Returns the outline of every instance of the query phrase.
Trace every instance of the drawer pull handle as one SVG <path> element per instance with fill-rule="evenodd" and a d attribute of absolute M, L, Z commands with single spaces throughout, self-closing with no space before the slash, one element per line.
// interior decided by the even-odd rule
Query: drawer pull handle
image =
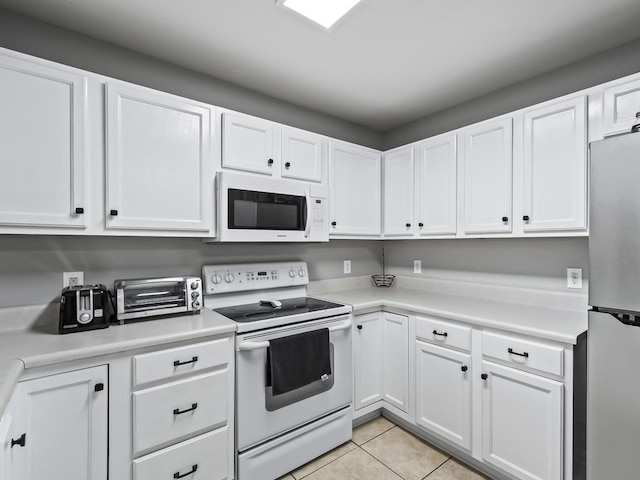
<path fill-rule="evenodd" d="M 519 356 L 527 358 L 529 356 L 528 352 L 526 352 L 520 353 L 515 351 L 511 348 L 508 348 L 508 353 L 510 354 Z"/>
<path fill-rule="evenodd" d="M 175 472 L 173 477 L 174 479 L 178 479 L 183 478 L 190 475 L 194 473 L 198 470 L 198 465 L 196 464 L 194 464 L 189 472 L 182 474 L 178 473 L 180 472 Z"/>
<path fill-rule="evenodd" d="M 11 448 L 12 448 L 17 445 L 21 447 L 24 447 L 26 443 L 26 433 L 24 433 L 17 439 L 12 439 L 11 442 Z"/>
<path fill-rule="evenodd" d="M 441 336 L 446 337 L 448 336 L 448 333 L 446 332 L 438 332 L 437 330 L 433 330 L 433 335 Z"/>
<path fill-rule="evenodd" d="M 191 408 L 185 409 L 186 410 L 181 410 L 177 408 L 173 410 L 173 414 L 176 415 L 178 415 L 190 412 L 195 410 L 198 408 L 198 404 L 193 402 Z"/>
<path fill-rule="evenodd" d="M 197 362 L 198 360 L 198 356 L 193 356 L 191 360 L 182 362 L 177 360 L 173 362 L 173 364 L 175 367 L 183 365 L 185 365 Z"/>

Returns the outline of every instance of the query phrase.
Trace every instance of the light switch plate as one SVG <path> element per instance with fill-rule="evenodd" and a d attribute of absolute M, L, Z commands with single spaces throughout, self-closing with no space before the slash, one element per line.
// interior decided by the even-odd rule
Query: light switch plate
<path fill-rule="evenodd" d="M 567 287 L 571 289 L 583 289 L 582 274 L 582 268 L 567 268 Z"/>
<path fill-rule="evenodd" d="M 351 260 L 344 260 L 343 273 L 346 274 L 351 274 Z"/>

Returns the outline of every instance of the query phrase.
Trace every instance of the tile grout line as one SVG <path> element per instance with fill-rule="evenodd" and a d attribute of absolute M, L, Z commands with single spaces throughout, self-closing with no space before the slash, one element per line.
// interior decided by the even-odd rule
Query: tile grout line
<path fill-rule="evenodd" d="M 360 447 L 351 440 L 352 441 L 349 442 L 354 443 L 355 447 L 347 452 L 339 456 L 325 464 L 321 466 L 309 473 L 300 477 L 299 479 L 291 472 L 289 474 L 294 480 L 301 480 L 309 476 L 334 462 L 355 450 Z"/>
<path fill-rule="evenodd" d="M 393 424 L 391 427 L 384 431 L 378 434 L 364 442 L 360 445 L 354 442 L 352 442 L 358 446 L 358 447 L 362 447 L 362 445 L 364 445 L 379 437 L 384 434 L 394 429 L 394 428 L 398 428 L 398 425 Z M 381 417 L 379 418 L 383 418 L 385 417 Z"/>
<path fill-rule="evenodd" d="M 387 465 L 381 460 L 377 458 L 371 453 L 360 447 L 359 448 L 366 454 L 381 464 L 393 473 L 403 480 L 407 480 L 407 479 Z"/>
<path fill-rule="evenodd" d="M 446 460 L 439 465 L 433 470 L 426 475 L 422 480 L 428 480 L 426 479 L 438 470 L 453 458 L 452 456 L 449 456 Z"/>

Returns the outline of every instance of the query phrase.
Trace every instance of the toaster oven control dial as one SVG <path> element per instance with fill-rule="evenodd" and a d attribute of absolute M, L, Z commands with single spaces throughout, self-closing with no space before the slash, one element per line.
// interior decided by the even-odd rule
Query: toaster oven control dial
<path fill-rule="evenodd" d="M 191 294 L 191 298 L 195 300 L 196 299 L 199 297 L 199 292 L 195 291 L 197 292 L 192 292 Z"/>
<path fill-rule="evenodd" d="M 198 282 L 192 282 L 190 286 L 192 290 L 194 290 L 198 289 L 199 285 Z"/>
<path fill-rule="evenodd" d="M 199 309 L 200 305 L 200 302 L 196 300 L 194 300 L 191 305 L 193 309 Z"/>
<path fill-rule="evenodd" d="M 229 273 L 227 273 L 225 277 L 225 281 L 228 283 L 232 283 L 234 280 L 235 279 L 233 274 Z"/>

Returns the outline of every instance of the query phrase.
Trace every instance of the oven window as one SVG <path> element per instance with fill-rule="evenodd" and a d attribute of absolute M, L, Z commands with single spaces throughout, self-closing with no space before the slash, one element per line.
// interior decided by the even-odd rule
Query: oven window
<path fill-rule="evenodd" d="M 262 192 L 233 189 L 228 189 L 228 215 L 229 223 L 228 228 L 235 229 L 277 230 L 300 231 L 304 230 L 306 222 L 306 200 L 305 196 L 284 195 Z"/>

